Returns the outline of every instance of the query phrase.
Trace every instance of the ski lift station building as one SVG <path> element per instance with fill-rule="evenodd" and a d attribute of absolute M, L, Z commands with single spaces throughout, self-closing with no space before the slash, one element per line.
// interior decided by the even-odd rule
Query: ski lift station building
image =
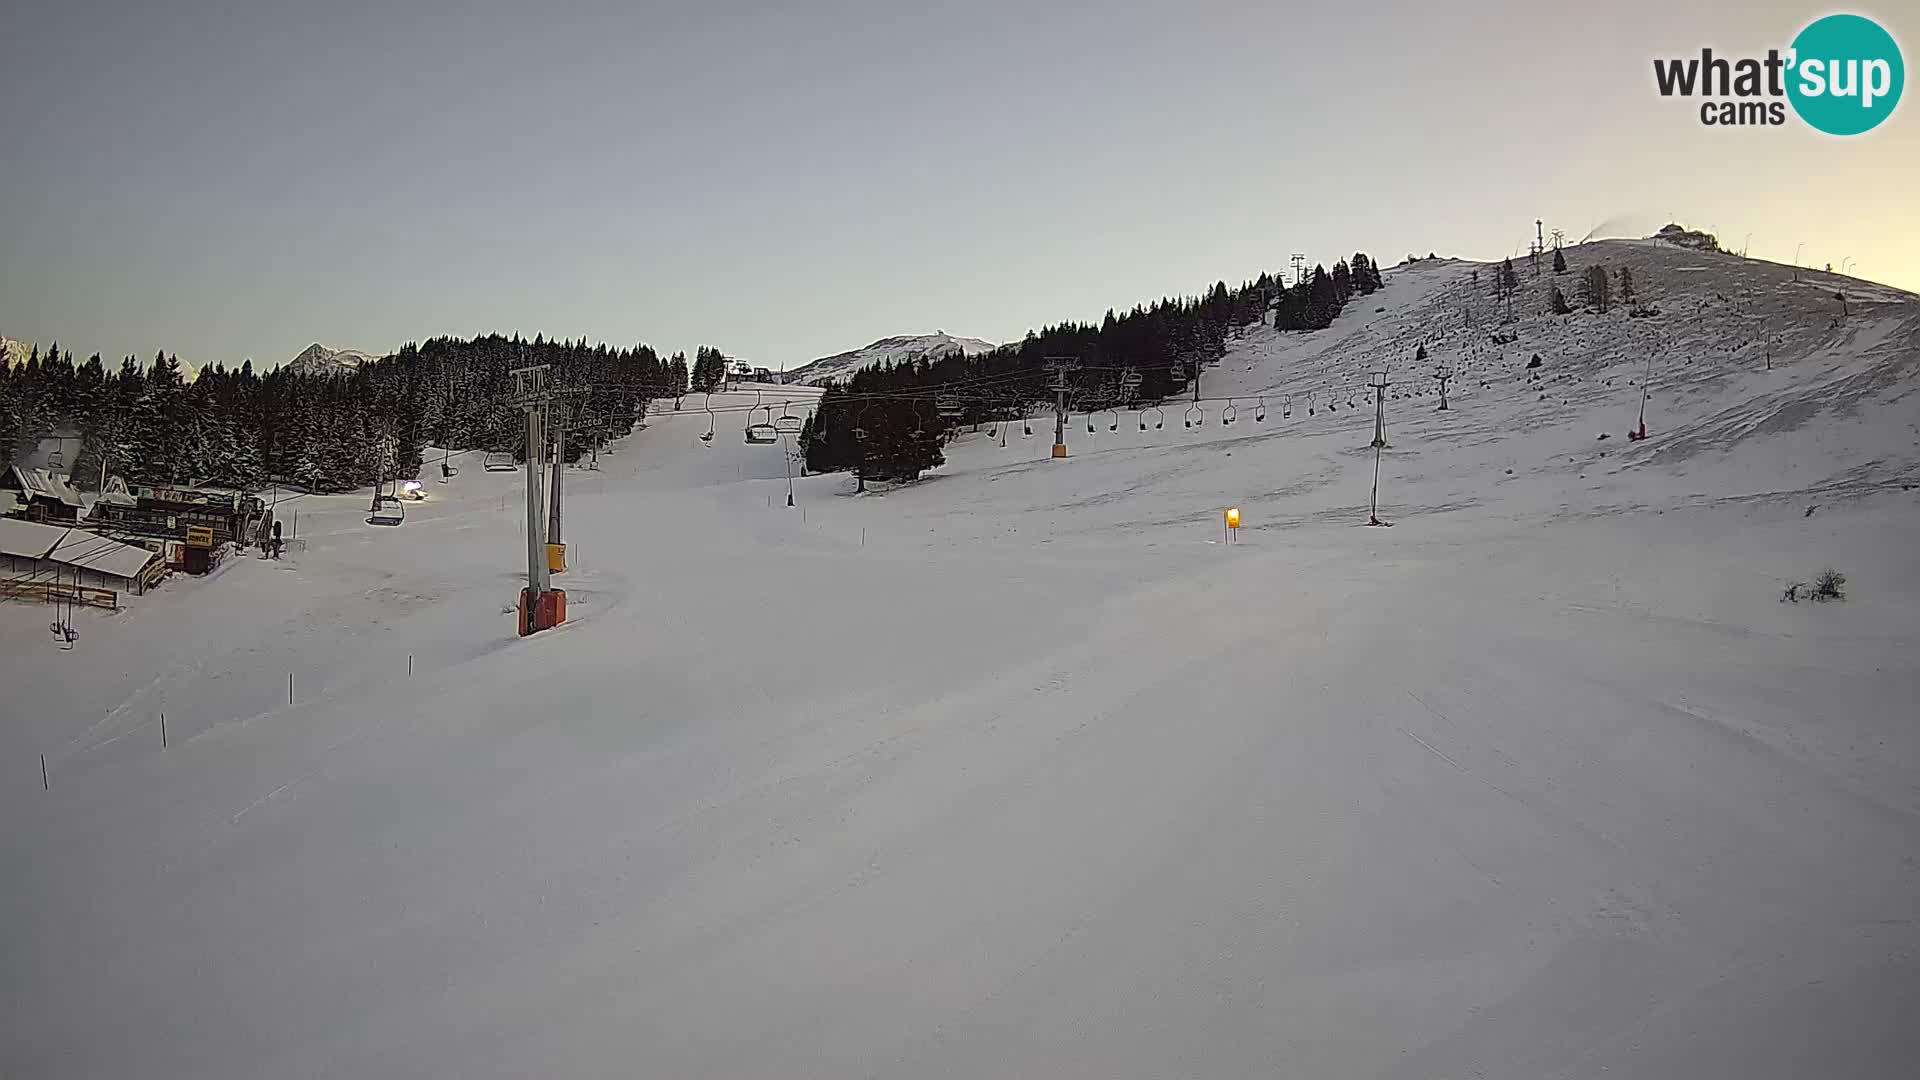
<path fill-rule="evenodd" d="M 119 594 L 140 595 L 166 575 L 168 569 L 161 553 L 135 545 L 122 543 L 82 529 L 10 518 L 0 518 L 0 598 L 47 599 L 49 588 L 70 586 L 89 593 L 108 593 L 81 598 L 101 606 L 116 606 Z"/>
<path fill-rule="evenodd" d="M 73 523 L 79 521 L 88 511 L 88 501 L 69 484 L 65 476 L 47 469 L 13 464 L 0 478 L 0 490 L 10 495 L 13 508 L 10 512 L 16 512 L 29 519 L 57 523 Z"/>

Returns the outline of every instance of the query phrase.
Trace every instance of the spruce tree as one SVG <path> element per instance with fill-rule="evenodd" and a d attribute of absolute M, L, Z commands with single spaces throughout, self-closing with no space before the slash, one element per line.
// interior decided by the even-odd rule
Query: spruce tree
<path fill-rule="evenodd" d="M 1609 277 L 1604 267 L 1599 265 L 1594 265 L 1587 268 L 1583 281 L 1583 301 L 1599 313 L 1604 314 L 1610 310 L 1611 304 Z"/>
<path fill-rule="evenodd" d="M 1321 329 L 1331 325 L 1341 306 L 1333 278 L 1323 266 L 1316 265 L 1310 280 L 1307 298 L 1306 329 L 1313 330 Z"/>
<path fill-rule="evenodd" d="M 1351 261 L 1352 284 L 1361 295 L 1368 295 L 1376 291 L 1379 286 L 1377 271 L 1369 257 L 1363 253 L 1355 253 Z"/>

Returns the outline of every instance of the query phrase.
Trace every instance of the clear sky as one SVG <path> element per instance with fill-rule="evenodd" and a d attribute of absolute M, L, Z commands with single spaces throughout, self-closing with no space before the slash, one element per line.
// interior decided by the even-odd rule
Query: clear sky
<path fill-rule="evenodd" d="M 113 356 L 165 348 L 197 364 L 284 361 L 312 341 L 377 351 L 429 336 L 503 330 L 688 350 L 703 341 L 776 368 L 907 331 L 1015 339 L 1028 328 L 1278 269 L 1295 250 L 1327 263 L 1360 248 L 1391 264 L 1412 251 L 1498 258 L 1524 243 L 1537 216 L 1577 237 L 1597 225 L 1646 233 L 1671 215 L 1767 258 L 1839 265 L 1911 289 L 1920 282 L 1920 91 L 1872 134 L 1836 140 L 1804 127 L 1702 128 L 1695 105 L 1656 96 L 1653 57 L 1780 48 L 1825 8 L 1777 0 L 1464 3 L 975 2 L 413 3 L 0 2 L 0 334 Z M 1920 10 L 1888 4 L 1853 9 L 1888 25 L 1915 63 Z"/>

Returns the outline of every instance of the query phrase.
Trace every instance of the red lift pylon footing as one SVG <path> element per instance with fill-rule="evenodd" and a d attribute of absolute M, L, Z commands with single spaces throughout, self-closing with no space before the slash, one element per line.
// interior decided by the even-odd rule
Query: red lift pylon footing
<path fill-rule="evenodd" d="M 536 594 L 530 588 L 524 588 L 519 592 L 518 613 L 518 632 L 523 637 L 564 623 L 566 619 L 566 594 L 564 590 L 550 590 Z"/>

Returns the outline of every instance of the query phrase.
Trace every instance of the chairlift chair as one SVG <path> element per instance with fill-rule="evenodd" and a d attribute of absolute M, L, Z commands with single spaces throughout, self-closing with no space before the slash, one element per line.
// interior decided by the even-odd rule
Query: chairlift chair
<path fill-rule="evenodd" d="M 801 432 L 805 423 L 802 417 L 792 415 L 790 410 L 791 400 L 782 400 L 782 414 L 773 420 L 773 424 L 777 431 L 783 434 L 797 434 Z"/>
<path fill-rule="evenodd" d="M 772 424 L 771 405 L 766 405 L 749 411 L 749 423 L 744 430 L 745 442 L 751 444 L 770 444 L 778 441 L 780 431 Z M 766 418 L 757 423 L 753 421 L 753 413 L 764 407 L 766 414 Z"/>
<path fill-rule="evenodd" d="M 1255 411 L 1254 419 L 1256 423 L 1264 422 L 1266 414 L 1266 410 L 1263 397 L 1261 397 Z"/>
<path fill-rule="evenodd" d="M 1233 423 L 1237 417 L 1237 410 L 1230 399 L 1227 405 L 1223 410 L 1222 415 L 1222 425 L 1229 425 Z"/>
<path fill-rule="evenodd" d="M 1284 398 L 1283 407 L 1282 419 L 1287 419 L 1291 418 L 1291 396 Z"/>
<path fill-rule="evenodd" d="M 1183 415 L 1183 426 L 1190 428 L 1204 426 L 1205 409 L 1198 403 L 1191 404 Z"/>
<path fill-rule="evenodd" d="M 1109 408 L 1108 412 L 1113 416 L 1108 428 L 1109 432 L 1117 432 L 1119 424 L 1119 414 L 1117 410 Z"/>
<path fill-rule="evenodd" d="M 716 428 L 716 417 L 710 403 L 711 394 L 709 392 L 703 402 L 703 406 L 708 413 L 710 422 L 708 431 L 700 436 L 702 443 L 710 446 L 715 436 Z"/>
<path fill-rule="evenodd" d="M 1029 418 L 1023 418 L 1023 437 L 1031 437 L 1033 433 Z"/>

